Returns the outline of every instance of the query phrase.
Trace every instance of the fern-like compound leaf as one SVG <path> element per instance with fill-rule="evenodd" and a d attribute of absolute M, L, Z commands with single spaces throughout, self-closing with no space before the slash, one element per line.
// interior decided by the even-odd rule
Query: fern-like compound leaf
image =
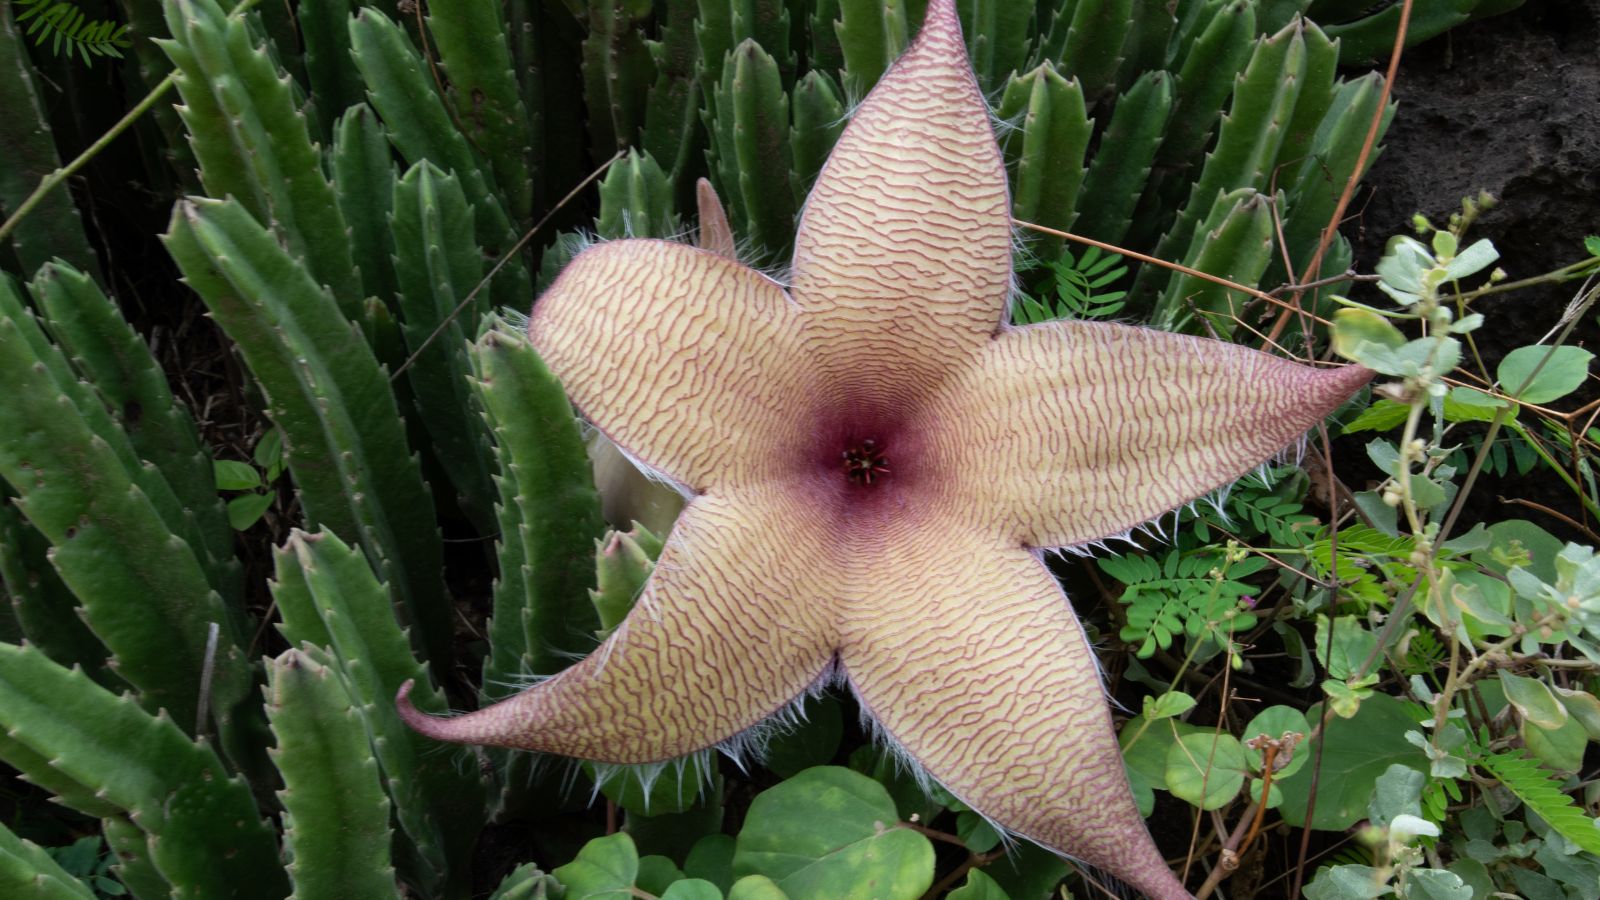
<path fill-rule="evenodd" d="M 91 63 L 91 56 L 107 56 L 122 58 L 121 49 L 131 47 L 131 41 L 127 36 L 128 25 L 108 20 L 91 20 L 74 4 L 65 0 L 14 0 L 15 5 L 23 10 L 16 20 L 19 24 L 31 18 L 33 22 L 25 33 L 29 36 L 37 35 L 34 43 L 41 46 L 47 37 L 52 38 L 52 52 L 59 56 L 64 46 L 68 57 L 75 52 L 80 55 L 86 64 Z"/>
<path fill-rule="evenodd" d="M 1506 754 L 1492 754 L 1479 759 L 1479 764 L 1489 771 L 1509 790 L 1565 838 L 1590 853 L 1600 853 L 1600 831 L 1593 820 L 1579 808 L 1571 797 L 1563 793 L 1536 761 L 1528 757 Z"/>

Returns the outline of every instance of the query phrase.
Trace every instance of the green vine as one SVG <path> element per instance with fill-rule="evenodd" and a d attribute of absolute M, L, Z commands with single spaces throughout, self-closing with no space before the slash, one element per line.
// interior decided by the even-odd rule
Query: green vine
<path fill-rule="evenodd" d="M 18 24 L 33 19 L 25 35 L 35 36 L 35 44 L 41 46 L 47 37 L 52 38 L 52 52 L 59 55 L 65 47 L 68 57 L 77 52 L 87 64 L 92 62 L 91 56 L 107 56 L 122 58 L 121 49 L 131 47 L 131 41 L 126 35 L 129 26 L 110 20 L 91 20 L 74 4 L 65 0 L 13 0 L 14 4 L 23 10 L 16 20 Z"/>

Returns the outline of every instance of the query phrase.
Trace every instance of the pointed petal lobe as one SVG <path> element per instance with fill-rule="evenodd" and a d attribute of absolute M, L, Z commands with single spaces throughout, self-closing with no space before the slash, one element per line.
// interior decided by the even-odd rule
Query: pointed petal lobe
<path fill-rule="evenodd" d="M 878 393 L 877 400 L 902 396 L 940 378 L 946 366 L 988 337 L 999 323 L 1010 280 L 1009 200 L 1003 163 L 990 128 L 988 110 L 971 73 L 952 1 L 933 0 L 918 39 L 884 76 L 854 114 L 818 178 L 800 220 L 794 256 L 793 297 L 807 312 L 808 338 L 819 350 L 825 370 L 845 372 L 858 389 Z"/>
<path fill-rule="evenodd" d="M 834 629 L 821 601 L 833 595 L 813 562 L 821 546 L 797 497 L 771 490 L 734 496 L 701 496 L 686 508 L 636 606 L 610 639 L 580 663 L 499 704 L 456 718 L 433 718 L 416 711 L 402 694 L 397 702 L 407 723 L 425 735 L 447 741 L 515 747 L 605 762 L 629 764 L 665 760 L 706 748 L 755 725 L 811 686 L 833 662 Z"/>
<path fill-rule="evenodd" d="M 810 368 L 800 344 L 796 311 L 779 285 L 761 274 L 721 255 L 666 241 L 628 240 L 599 244 L 576 257 L 535 306 L 529 326 L 531 341 L 579 408 L 626 453 L 695 490 L 749 481 L 771 474 L 777 464 L 769 447 L 791 444 L 801 424 L 786 409 L 786 398 L 805 394 Z"/>
<path fill-rule="evenodd" d="M 883 570 L 876 586 L 882 597 L 846 622 L 840 665 L 866 710 L 926 771 L 966 803 L 999 824 L 1056 851 L 1112 871 L 1155 898 L 1187 897 L 1150 840 L 1130 792 L 1091 648 L 1057 583 L 1031 551 L 987 538 L 942 533 L 902 549 Z"/>
<path fill-rule="evenodd" d="M 1363 368 L 1316 369 L 1238 346 L 1142 328 L 1068 321 L 1005 330 L 987 347 L 983 358 L 933 404 L 930 430 L 943 471 L 952 473 L 971 510 L 1001 537 L 1035 547 L 1073 546 L 1117 535 L 1238 478 L 1304 434 L 1372 376 Z"/>
<path fill-rule="evenodd" d="M 730 259 L 737 259 L 736 246 L 726 212 L 717 193 L 708 179 L 701 177 L 696 184 L 696 194 L 700 229 L 697 243 L 700 248 Z"/>

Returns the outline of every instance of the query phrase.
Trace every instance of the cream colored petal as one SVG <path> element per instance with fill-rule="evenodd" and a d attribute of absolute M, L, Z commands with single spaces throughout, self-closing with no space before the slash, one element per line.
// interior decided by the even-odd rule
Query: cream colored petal
<path fill-rule="evenodd" d="M 882 561 L 867 600 L 846 623 L 840 662 L 845 675 L 869 713 L 926 771 L 970 806 L 997 823 L 1050 848 L 1109 871 L 1156 898 L 1187 897 L 1152 844 L 1130 792 L 1092 652 L 1064 595 L 1033 552 L 992 539 L 947 532 L 929 534 Z"/>
<path fill-rule="evenodd" d="M 697 491 L 770 477 L 781 465 L 770 448 L 794 445 L 804 428 L 791 411 L 794 396 L 806 396 L 810 365 L 800 342 L 796 310 L 778 285 L 761 274 L 721 255 L 666 241 L 628 240 L 603 243 L 579 254 L 535 305 L 529 328 L 532 342 L 580 410 L 623 450 L 644 463 Z"/>
<path fill-rule="evenodd" d="M 604 644 L 577 665 L 499 704 L 456 718 L 434 718 L 419 713 L 401 695 L 399 707 L 408 725 L 439 740 L 514 747 L 612 763 L 642 763 L 672 758 L 703 749 L 755 725 L 811 686 L 831 665 L 836 632 L 830 615 L 828 569 L 818 565 L 821 531 L 797 496 L 771 489 L 732 496 L 704 495 L 692 502 L 680 518 L 634 610 Z"/>
<path fill-rule="evenodd" d="M 991 130 L 988 110 L 969 68 L 952 0 L 933 0 L 918 39 L 884 76 L 854 114 L 817 179 L 800 220 L 795 249 L 792 294 L 807 315 L 807 340 L 816 348 L 825 368 L 869 400 L 912 396 L 941 377 L 948 366 L 985 340 L 1000 323 L 1011 274 L 1008 182 Z"/>
<path fill-rule="evenodd" d="M 952 488 L 1000 537 L 1035 547 L 1075 546 L 1124 532 L 1238 478 L 1302 436 L 1372 376 L 1360 367 L 1312 368 L 1231 344 L 1146 329 L 1100 323 L 1054 322 L 1004 331 L 988 346 L 982 359 L 934 403 L 928 414 L 931 453 L 954 481 Z"/>

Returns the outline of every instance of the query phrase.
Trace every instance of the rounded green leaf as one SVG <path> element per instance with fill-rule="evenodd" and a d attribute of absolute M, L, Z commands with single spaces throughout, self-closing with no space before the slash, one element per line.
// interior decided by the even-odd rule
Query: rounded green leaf
<path fill-rule="evenodd" d="M 722 888 L 728 888 L 733 882 L 732 867 L 736 840 L 731 836 L 718 833 L 704 836 L 696 842 L 685 859 L 683 870 L 688 877 L 710 881 Z"/>
<path fill-rule="evenodd" d="M 818 767 L 804 771 L 759 795 L 753 802 L 737 840 L 734 865 L 735 875 L 758 874 L 770 877 L 784 893 L 799 897 L 826 897 L 841 900 L 916 900 L 932 885 L 934 856 L 930 842 L 920 833 L 901 827 L 894 801 L 880 784 L 854 771 L 839 767 Z"/>
<path fill-rule="evenodd" d="M 632 840 L 625 832 L 588 841 L 573 861 L 556 869 L 551 874 L 565 886 L 567 900 L 630 900 L 639 868 L 639 858 Z"/>
<path fill-rule="evenodd" d="M 1371 357 L 1373 349 L 1393 351 L 1405 345 L 1407 339 L 1388 319 L 1375 311 L 1353 307 L 1338 310 L 1335 314 L 1332 334 L 1334 351 L 1347 359 L 1364 363 Z"/>
<path fill-rule="evenodd" d="M 728 895 L 728 900 L 789 900 L 788 896 L 768 877 L 761 875 L 749 875 L 734 883 Z"/>
<path fill-rule="evenodd" d="M 1246 726 L 1242 734 L 1243 741 L 1247 743 L 1261 734 L 1275 740 L 1281 740 L 1285 734 L 1293 732 L 1301 735 L 1301 742 L 1294 745 L 1287 755 L 1281 750 L 1274 756 L 1274 778 L 1286 777 L 1301 769 L 1309 755 L 1303 741 L 1312 730 L 1303 713 L 1292 707 L 1279 705 L 1267 708 L 1253 718 Z M 1245 746 L 1244 750 L 1246 758 L 1253 772 L 1259 772 L 1264 762 L 1264 752 Z"/>
<path fill-rule="evenodd" d="M 1536 345 L 1514 349 L 1500 362 L 1497 373 L 1501 388 L 1516 399 L 1530 403 L 1543 404 L 1565 396 L 1581 385 L 1587 376 L 1593 354 L 1578 347 L 1564 346 L 1552 347 Z"/>
<path fill-rule="evenodd" d="M 685 879 L 673 883 L 660 898 L 660 900 L 723 900 L 723 893 L 711 882 L 699 879 Z"/>
<path fill-rule="evenodd" d="M 1244 783 L 1248 767 L 1244 749 L 1233 735 L 1203 732 L 1184 736 L 1169 749 L 1166 761 L 1165 776 L 1169 791 L 1181 799 L 1206 810 L 1216 809 L 1225 805 L 1237 795 Z"/>
<path fill-rule="evenodd" d="M 1405 732 L 1416 729 L 1427 711 L 1419 705 L 1378 693 L 1361 702 L 1352 719 L 1331 717 L 1326 724 L 1314 816 L 1311 827 L 1321 830 L 1343 830 L 1366 816 L 1377 780 L 1395 763 L 1426 772 L 1430 764 L 1423 751 L 1406 741 Z M 1283 788 L 1283 803 L 1279 810 L 1287 822 L 1299 828 L 1305 821 L 1313 769 L 1309 765 L 1293 775 L 1275 780 L 1274 785 Z M 1315 704 L 1308 712 L 1309 721 L 1320 721 L 1321 707 Z M 1302 752 L 1315 753 L 1315 747 L 1307 745 Z"/>
<path fill-rule="evenodd" d="M 1009 896 L 992 878 L 981 871 L 974 869 L 968 873 L 967 880 L 963 886 L 948 895 L 948 900 L 1010 900 Z"/>

